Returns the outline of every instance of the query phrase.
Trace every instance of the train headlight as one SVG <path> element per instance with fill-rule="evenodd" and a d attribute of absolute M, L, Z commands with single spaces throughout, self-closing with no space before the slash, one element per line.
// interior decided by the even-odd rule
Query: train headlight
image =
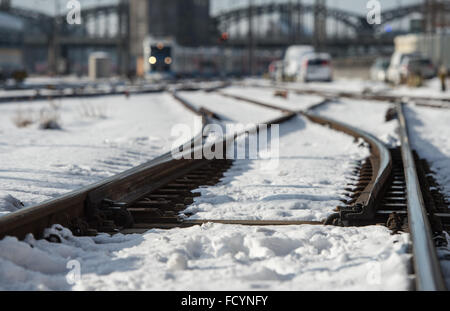
<path fill-rule="evenodd" d="M 172 62 L 172 58 L 170 57 L 166 57 L 165 59 L 165 63 L 168 65 L 170 65 Z"/>
<path fill-rule="evenodd" d="M 152 56 L 149 58 L 149 62 L 152 66 L 153 65 L 157 63 L 157 61 L 156 57 Z"/>

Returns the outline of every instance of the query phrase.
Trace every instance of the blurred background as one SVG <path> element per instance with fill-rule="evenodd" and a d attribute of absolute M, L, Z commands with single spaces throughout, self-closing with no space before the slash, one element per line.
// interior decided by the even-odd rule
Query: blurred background
<path fill-rule="evenodd" d="M 369 24 L 367 17 L 370 10 L 366 0 L 229 0 L 79 0 L 81 24 L 70 24 L 67 20 L 74 11 L 67 0 L 0 0 L 0 81 L 12 80 L 19 83 L 32 76 L 74 76 L 95 79 L 116 77 L 131 79 L 163 79 L 260 76 L 276 80 L 330 81 L 335 77 L 356 77 L 396 83 L 411 83 L 437 76 L 450 66 L 450 0 L 380 0 L 380 24 Z"/>

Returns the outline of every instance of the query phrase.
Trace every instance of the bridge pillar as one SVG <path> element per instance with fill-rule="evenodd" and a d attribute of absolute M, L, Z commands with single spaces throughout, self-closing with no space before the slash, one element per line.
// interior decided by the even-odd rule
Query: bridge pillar
<path fill-rule="evenodd" d="M 303 34 L 303 7 L 302 2 L 303 1 L 299 0 L 297 2 L 297 14 L 295 24 L 296 24 L 295 31 L 295 42 L 299 43 L 301 41 Z"/>
<path fill-rule="evenodd" d="M 119 42 L 117 46 L 118 70 L 120 75 L 124 76 L 128 75 L 130 69 L 129 64 L 130 52 L 129 47 L 130 49 L 130 6 L 128 5 L 128 1 L 120 0 L 118 14 L 118 34 Z M 142 41 L 141 43 L 141 49 L 143 49 Z"/>
<path fill-rule="evenodd" d="M 316 50 L 320 51 L 323 47 L 325 43 L 326 39 L 326 0 L 315 0 L 314 15 L 314 36 L 313 40 Z"/>
<path fill-rule="evenodd" d="M 255 42 L 253 26 L 253 0 L 249 0 L 248 13 L 248 21 L 249 25 L 248 36 L 248 62 L 249 70 L 248 70 L 250 75 L 254 75 L 255 73 L 255 61 L 254 57 L 255 47 Z"/>

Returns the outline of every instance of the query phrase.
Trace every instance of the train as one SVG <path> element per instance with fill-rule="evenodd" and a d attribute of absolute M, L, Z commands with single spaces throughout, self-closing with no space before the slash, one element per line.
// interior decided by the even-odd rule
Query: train
<path fill-rule="evenodd" d="M 227 77 L 231 76 L 236 77 L 242 76 L 249 73 L 248 50 L 245 48 L 236 48 L 225 46 L 212 46 L 188 47 L 179 45 L 176 40 L 170 37 L 159 38 L 153 37 L 147 37 L 144 41 L 143 47 L 144 55 L 143 70 L 146 78 L 170 79 L 183 78 L 192 78 Z M 258 74 L 262 74 L 267 71 L 269 64 L 282 56 L 283 51 L 279 50 L 270 51 L 264 50 L 255 50 L 255 60 L 256 70 Z"/>

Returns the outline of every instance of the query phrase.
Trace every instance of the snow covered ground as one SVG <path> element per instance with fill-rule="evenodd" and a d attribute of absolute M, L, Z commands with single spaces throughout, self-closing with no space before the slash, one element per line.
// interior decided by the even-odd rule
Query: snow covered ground
<path fill-rule="evenodd" d="M 111 237 L 103 235 L 92 238 L 75 238 L 66 229 L 61 232 L 63 244 L 51 244 L 45 240 L 37 241 L 31 238 L 21 243 L 14 238 L 6 238 L 0 241 L 0 290 L 211 290 L 407 290 L 409 285 L 407 270 L 410 255 L 406 254 L 409 242 L 406 234 L 392 236 L 385 227 L 343 228 L 317 226 L 249 227 L 232 225 L 206 224 L 185 229 L 164 230 L 152 230 L 143 235 L 118 235 Z M 80 279 L 76 272 L 81 271 Z"/>
<path fill-rule="evenodd" d="M 408 128 L 410 133 L 412 146 L 418 153 L 420 157 L 427 160 L 437 182 L 441 186 L 441 191 L 450 202 L 450 136 L 447 134 L 450 133 L 450 110 L 407 106 L 405 112 L 408 124 Z M 443 271 L 446 276 L 447 285 L 450 289 L 450 247 L 440 249 L 439 255 L 441 259 Z M 450 246 L 450 235 L 446 236 Z"/>
<path fill-rule="evenodd" d="M 398 124 L 396 119 L 385 123 L 386 112 L 392 105 L 375 101 L 368 101 L 347 99 L 343 99 L 339 102 L 331 102 L 325 105 L 321 106 L 314 110 L 314 113 L 347 123 L 366 131 L 377 137 L 386 144 L 390 146 L 395 146 L 399 145 L 399 140 L 396 131 Z"/>
<path fill-rule="evenodd" d="M 438 99 L 443 98 L 450 99 L 450 91 L 442 93 L 439 79 L 437 78 L 425 81 L 423 86 L 418 88 L 409 87 L 405 85 L 397 86 L 392 86 L 383 82 L 366 80 L 357 78 L 352 79 L 348 78 L 337 78 L 332 83 L 324 82 L 313 82 L 309 83 L 295 82 L 289 82 L 277 83 L 278 86 L 283 86 L 296 89 L 308 89 L 320 91 L 345 92 L 362 92 L 366 90 L 369 90 L 373 92 L 379 92 L 382 94 L 391 95 L 406 96 L 429 97 Z M 258 79 L 245 79 L 244 84 L 274 85 L 271 81 Z M 450 82 L 447 80 L 447 86 L 450 87 Z"/>
<path fill-rule="evenodd" d="M 414 88 L 410 87 L 404 85 L 396 87 L 391 90 L 392 94 L 406 96 L 428 97 L 438 99 L 443 98 L 450 99 L 450 92 L 448 89 L 450 86 L 449 80 L 447 80 L 447 92 L 441 92 L 441 81 L 437 78 L 435 78 L 424 82 L 424 86 L 418 88 Z"/>
<path fill-rule="evenodd" d="M 0 215 L 15 209 L 10 196 L 17 198 L 28 206 L 62 194 L 126 170 L 143 163 L 170 150 L 173 142 L 177 137 L 170 137 L 172 125 L 188 122 L 188 126 L 194 127 L 194 115 L 178 103 L 169 94 L 134 95 L 128 99 L 118 96 L 87 99 L 74 99 L 56 100 L 52 102 L 41 101 L 37 102 L 4 104 L 0 105 Z M 39 120 L 53 114 L 58 114 L 61 130 L 39 130 Z M 13 123 L 16 118 L 36 122 L 25 128 L 19 128 Z"/>
<path fill-rule="evenodd" d="M 245 79 L 244 84 L 270 85 L 274 85 L 296 89 L 309 89 L 321 91 L 332 91 L 336 92 L 340 91 L 351 92 L 361 92 L 366 89 L 379 90 L 386 89 L 387 86 L 383 83 L 370 81 L 357 78 L 353 79 L 344 78 L 335 79 L 332 83 L 326 82 L 311 82 L 307 83 L 299 82 L 278 82 L 274 83 L 269 80 L 255 79 Z"/>
<path fill-rule="evenodd" d="M 213 224 L 206 224 L 185 229 L 152 230 L 142 235 L 82 237 L 73 237 L 68 231 L 57 226 L 49 231 L 62 237 L 62 244 L 52 244 L 44 240 L 37 241 L 30 237 L 21 242 L 9 237 L 0 241 L 0 289 L 13 290 L 246 290 L 407 290 L 410 284 L 408 273 L 410 262 L 408 234 L 392 236 L 385 227 L 343 228 L 319 226 L 253 227 Z M 107 103 L 109 113 L 106 119 L 80 118 L 76 108 L 81 106 L 80 100 L 65 101 L 60 111 L 63 131 L 43 131 L 36 128 L 17 129 L 11 122 L 17 111 L 17 104 L 0 106 L 0 154 L 0 188 L 28 203 L 37 202 L 129 168 L 162 153 L 171 147 L 169 136 L 171 126 L 183 119 L 187 111 L 165 94 L 132 97 L 115 101 L 116 97 L 91 100 L 100 105 Z M 302 117 L 297 117 L 280 127 L 280 157 L 278 169 L 263 171 L 264 160 L 238 160 L 219 185 L 201 189 L 202 194 L 189 209 L 197 213 L 193 218 L 291 220 L 319 220 L 327 216 L 336 205 L 345 184 L 345 174 L 349 173 L 352 160 L 361 159 L 367 155 L 367 149 L 356 144 L 348 136 L 311 123 Z M 185 92 L 182 97 L 224 115 L 232 122 L 263 122 L 279 116 L 279 112 L 210 94 Z M 12 210 L 19 203 L 4 195 L 4 200 Z M 273 93 L 266 93 L 257 98 L 269 102 L 273 100 Z M 71 282 L 78 268 L 81 274 L 81 282 Z M 376 119 L 371 126 L 380 121 L 381 112 L 370 115 Z M 23 105 L 23 110 L 38 107 L 37 103 Z"/>
<path fill-rule="evenodd" d="M 267 108 L 225 97 L 215 93 L 208 93 L 201 91 L 196 92 L 178 92 L 178 95 L 187 100 L 191 104 L 197 108 L 204 107 L 216 113 L 223 118 L 225 123 L 240 123 L 244 124 L 251 123 L 255 124 L 267 122 L 283 115 L 283 113 L 273 109 Z"/>
<path fill-rule="evenodd" d="M 341 193 L 347 182 L 346 178 L 351 171 L 355 161 L 363 159 L 369 155 L 367 147 L 358 147 L 353 138 L 342 133 L 334 131 L 313 123 L 299 116 L 288 122 L 280 125 L 279 154 L 278 163 L 269 164 L 267 159 L 261 158 L 257 159 L 235 160 L 233 167 L 224 175 L 226 176 L 219 185 L 200 189 L 202 196 L 195 198 L 195 202 L 186 211 L 195 214 L 191 219 L 210 219 L 293 220 L 321 221 L 331 214 L 334 208 L 340 204 L 339 199 L 343 197 Z"/>
<path fill-rule="evenodd" d="M 420 157 L 427 159 L 431 166 L 431 168 L 435 173 L 436 180 L 442 188 L 444 194 L 450 199 L 450 134 L 450 110 L 446 109 L 426 108 L 407 105 L 405 108 L 405 116 L 407 120 L 413 148 L 419 153 Z"/>

